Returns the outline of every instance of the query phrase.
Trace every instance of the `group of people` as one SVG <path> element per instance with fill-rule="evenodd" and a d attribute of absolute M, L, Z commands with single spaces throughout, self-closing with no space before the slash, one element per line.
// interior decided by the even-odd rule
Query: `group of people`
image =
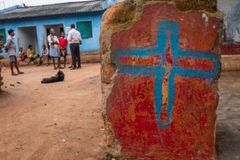
<path fill-rule="evenodd" d="M 70 45 L 70 47 L 72 59 L 72 64 L 69 68 L 73 70 L 79 68 L 81 68 L 80 46 L 80 45 L 82 42 L 82 40 L 80 32 L 76 30 L 76 28 L 75 24 L 72 24 L 71 26 L 71 30 L 69 31 L 67 39 L 65 38 L 65 34 L 63 33 L 62 32 L 60 38 L 58 38 L 56 37 L 54 29 L 52 29 L 50 30 L 50 34 L 48 37 L 48 41 L 50 50 L 49 51 L 49 55 L 52 59 L 53 61 L 54 69 L 61 68 L 60 62 L 60 58 L 61 56 L 64 57 L 64 67 L 66 67 L 66 63 L 67 49 L 69 43 Z M 43 50 L 43 55 L 47 55 L 46 48 L 45 46 Z M 56 63 L 57 61 L 57 65 L 56 67 Z"/>
<path fill-rule="evenodd" d="M 67 59 L 67 48 L 70 43 L 70 47 L 72 58 L 72 63 L 70 67 L 68 67 L 72 70 L 74 70 L 78 68 L 81 68 L 80 45 L 82 42 L 82 40 L 80 32 L 76 30 L 76 28 L 75 24 L 72 24 L 67 38 L 65 38 L 65 34 L 66 33 L 62 32 L 60 37 L 58 38 L 55 34 L 55 33 L 54 29 L 50 29 L 50 33 L 47 38 L 48 42 L 49 48 L 45 45 L 43 45 L 42 51 L 41 55 L 36 54 L 36 53 L 33 49 L 33 45 L 29 45 L 26 54 L 22 48 L 19 49 L 19 57 L 21 61 L 29 60 L 27 61 L 30 63 L 35 63 L 42 64 L 46 60 L 48 65 L 51 58 L 53 62 L 54 69 L 61 69 L 66 67 Z M 1 44 L 1 48 L 4 48 L 7 53 L 8 53 L 10 62 L 10 66 L 12 75 L 22 74 L 24 73 L 19 70 L 17 59 L 16 50 L 16 45 L 14 41 L 15 34 L 13 28 L 8 31 L 7 43 L 5 44 Z M 65 58 L 64 59 L 64 66 L 62 67 L 60 61 L 61 63 L 61 57 Z M 17 72 L 16 74 L 14 71 L 14 67 L 16 68 Z"/>
<path fill-rule="evenodd" d="M 20 61 L 24 61 L 28 60 L 29 65 L 30 63 L 34 63 L 33 64 L 39 63 L 40 65 L 41 61 L 37 62 L 36 60 L 41 57 L 33 50 L 33 46 L 31 45 L 29 45 L 26 53 L 22 47 L 19 48 L 19 55 Z"/>

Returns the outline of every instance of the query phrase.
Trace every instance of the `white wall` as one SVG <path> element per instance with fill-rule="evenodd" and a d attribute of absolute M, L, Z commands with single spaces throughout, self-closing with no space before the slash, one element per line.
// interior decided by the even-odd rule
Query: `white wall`
<path fill-rule="evenodd" d="M 238 42 L 240 42 L 240 0 L 218 0 L 218 9 L 224 13 L 224 23 L 226 30 L 226 35 L 227 41 Z"/>
<path fill-rule="evenodd" d="M 31 44 L 32 45 L 34 50 L 36 51 L 38 49 L 37 46 L 37 40 L 36 27 L 25 27 L 23 28 L 18 28 L 17 31 L 17 35 L 18 39 L 17 39 L 19 47 L 19 48 L 21 47 L 26 51 L 28 47 Z"/>
<path fill-rule="evenodd" d="M 218 9 L 226 14 L 228 14 L 234 6 L 236 6 L 240 1 L 240 0 L 218 0 Z"/>

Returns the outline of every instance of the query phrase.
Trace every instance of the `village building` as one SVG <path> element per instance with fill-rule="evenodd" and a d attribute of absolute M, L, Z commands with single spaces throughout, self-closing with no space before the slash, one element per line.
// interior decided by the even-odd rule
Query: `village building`
<path fill-rule="evenodd" d="M 239 17 L 240 11 L 240 1 L 238 0 L 218 0 L 218 8 L 224 15 L 224 32 L 222 50 L 222 69 L 226 71 L 236 70 L 240 70 L 240 21 Z"/>
<path fill-rule="evenodd" d="M 10 29 L 14 29 L 16 33 L 16 40 L 17 48 L 18 50 L 21 46 L 25 51 L 30 43 L 37 53 L 41 53 L 41 51 L 43 44 L 47 45 L 47 36 L 49 33 L 50 28 L 54 28 L 58 37 L 63 30 L 66 34 L 68 33 L 70 24 L 74 23 L 82 34 L 83 42 L 81 46 L 81 51 L 85 53 L 99 52 L 100 48 L 99 39 L 102 17 L 104 12 L 113 4 L 121 0 L 94 0 L 92 1 L 75 2 L 36 6 L 32 6 L 20 5 L 0 10 L 0 34 L 4 35 L 4 42 L 6 42 L 7 32 Z M 218 0 L 217 3 L 218 9 L 224 13 L 224 31 L 222 53 L 222 64 L 223 70 L 240 70 L 240 22 L 239 18 L 240 8 L 240 0 Z M 3 51 L 2 55 L 7 55 Z"/>
<path fill-rule="evenodd" d="M 55 29 L 56 35 L 60 36 L 61 31 L 62 32 L 68 33 L 71 24 L 76 24 L 77 29 L 81 32 L 83 42 L 81 46 L 81 51 L 86 53 L 93 52 L 98 52 L 100 48 L 99 41 L 100 30 L 102 18 L 104 12 L 109 6 L 113 4 L 117 0 L 95 0 L 91 1 L 74 2 L 56 4 L 37 6 L 32 6 L 20 5 L 8 8 L 0 11 L 0 34 L 4 35 L 4 42 L 6 42 L 7 32 L 10 29 L 14 29 L 16 34 L 16 38 L 15 38 L 18 50 L 21 46 L 25 51 L 30 43 L 37 53 L 41 53 L 42 46 L 47 44 L 47 36 L 51 28 Z M 3 51 L 2 55 L 7 55 Z"/>
<path fill-rule="evenodd" d="M 229 1 L 223 0 L 218 0 L 218 7 L 224 14 L 224 27 L 225 31 L 223 49 L 223 54 L 240 54 L 240 21 L 239 17 L 240 9 L 240 1 L 238 0 L 227 0 Z"/>

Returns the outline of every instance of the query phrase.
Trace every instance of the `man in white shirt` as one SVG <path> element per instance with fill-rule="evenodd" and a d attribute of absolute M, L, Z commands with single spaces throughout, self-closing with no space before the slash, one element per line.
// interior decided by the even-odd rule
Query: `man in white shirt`
<path fill-rule="evenodd" d="M 80 32 L 75 29 L 76 28 L 75 24 L 72 24 L 71 27 L 71 29 L 68 34 L 68 38 L 67 38 L 69 42 L 71 51 L 72 59 L 72 66 L 70 68 L 72 69 L 81 68 L 81 64 L 80 49 L 80 45 L 82 41 L 81 35 Z"/>
<path fill-rule="evenodd" d="M 60 58 L 59 45 L 59 41 L 57 37 L 56 35 L 55 37 L 55 31 L 54 29 L 50 29 L 50 35 L 48 36 L 48 40 L 50 48 L 50 55 L 53 61 L 54 67 L 54 69 L 61 68 L 60 63 Z M 57 59 L 57 68 L 56 66 L 55 59 Z"/>
<path fill-rule="evenodd" d="M 11 70 L 11 74 L 14 76 L 17 75 L 14 71 L 14 65 L 17 70 L 18 75 L 19 74 L 23 74 L 24 73 L 20 71 L 18 65 L 16 53 L 16 45 L 14 41 L 15 35 L 14 31 L 15 30 L 12 29 L 8 30 L 9 37 L 8 35 L 7 39 L 7 43 L 5 44 L 5 48 L 9 55 L 10 65 Z"/>

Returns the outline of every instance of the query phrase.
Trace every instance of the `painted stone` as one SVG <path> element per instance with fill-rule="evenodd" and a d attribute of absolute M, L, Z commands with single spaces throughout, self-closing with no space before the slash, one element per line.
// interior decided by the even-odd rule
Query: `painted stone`
<path fill-rule="evenodd" d="M 217 83 L 221 67 L 220 60 L 220 43 L 222 19 L 214 15 L 209 15 L 202 11 L 196 10 L 182 11 L 177 8 L 174 2 L 143 2 L 140 6 L 132 7 L 132 5 L 127 3 L 122 3 L 114 6 L 107 11 L 104 16 L 101 35 L 102 59 L 102 78 L 104 98 L 104 115 L 108 138 L 108 156 L 132 159 L 186 160 L 190 159 L 209 160 L 214 159 L 215 151 L 215 130 L 216 110 L 218 102 Z M 128 18 L 124 15 L 129 15 Z"/>

